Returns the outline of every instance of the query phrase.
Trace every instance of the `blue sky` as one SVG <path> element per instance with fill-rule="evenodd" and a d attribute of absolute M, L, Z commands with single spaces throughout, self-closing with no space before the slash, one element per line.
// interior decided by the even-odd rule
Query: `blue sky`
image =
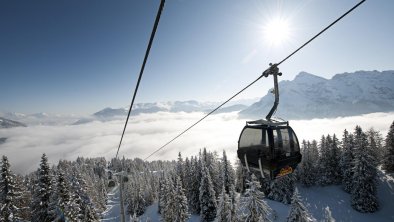
<path fill-rule="evenodd" d="M 160 0 L 56 0 L 34 0 L 0 1 L 0 112 L 17 112 L 30 113 L 43 112 L 89 114 L 105 107 L 121 107 L 129 104 Z M 222 0 L 167 0 L 137 97 L 137 102 L 171 101 L 178 100 L 223 101 L 259 76 L 269 63 L 279 61 L 359 1 L 352 0 L 256 1 Z M 393 69 L 394 0 L 368 0 L 356 10 L 281 66 L 282 79 L 292 79 L 302 70 L 330 79 L 334 74 L 359 70 L 384 70 Z M 261 29 L 269 20 L 279 16 L 286 18 L 291 28 L 289 40 L 280 45 L 269 45 Z M 262 97 L 272 85 L 272 80 L 263 79 L 238 98 Z"/>

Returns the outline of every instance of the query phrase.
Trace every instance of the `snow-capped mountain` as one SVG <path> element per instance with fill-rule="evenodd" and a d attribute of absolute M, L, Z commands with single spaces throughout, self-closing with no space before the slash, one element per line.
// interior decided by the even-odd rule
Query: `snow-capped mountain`
<path fill-rule="evenodd" d="M 26 127 L 26 125 L 22 123 L 8 119 L 1 117 L 0 118 L 0 128 L 5 128 L 22 127 Z"/>
<path fill-rule="evenodd" d="M 7 119 L 11 119 L 15 121 L 22 122 L 29 126 L 40 125 L 67 125 L 72 123 L 82 118 L 79 116 L 71 114 L 49 114 L 44 112 L 40 113 L 28 114 L 9 112 L 4 113 L 0 113 L 0 116 Z"/>
<path fill-rule="evenodd" d="M 359 71 L 352 73 L 348 73 L 338 74 L 330 79 L 323 78 L 304 72 L 299 73 L 293 81 L 281 81 L 279 85 L 280 99 L 277 111 L 276 116 L 288 119 L 301 119 L 322 118 L 357 115 L 375 112 L 385 112 L 394 110 L 394 71 Z M 273 104 L 274 98 L 273 94 L 267 93 L 261 100 L 255 103 L 246 109 L 240 112 L 240 117 L 253 118 L 261 118 L 265 116 L 271 108 Z"/>
<path fill-rule="evenodd" d="M 148 103 L 141 103 L 135 104 L 132 111 L 131 115 L 137 115 L 143 113 L 154 113 L 162 111 L 165 112 L 208 112 L 217 107 L 221 103 L 213 102 L 200 102 L 191 100 L 189 101 L 162 102 Z M 103 118 L 111 118 L 113 117 L 127 115 L 128 111 L 128 107 L 126 108 L 122 108 L 116 109 L 110 108 L 106 108 L 93 114 L 94 117 Z M 247 106 L 239 104 L 224 107 L 216 112 L 218 113 L 239 111 L 247 107 Z"/>

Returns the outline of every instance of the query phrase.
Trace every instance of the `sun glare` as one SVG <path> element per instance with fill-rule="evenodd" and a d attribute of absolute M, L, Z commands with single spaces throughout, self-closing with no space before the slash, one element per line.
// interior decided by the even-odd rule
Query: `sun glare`
<path fill-rule="evenodd" d="M 273 18 L 266 23 L 263 27 L 263 31 L 265 39 L 270 45 L 279 46 L 283 45 L 290 37 L 290 29 L 289 22 L 286 20 L 282 18 L 276 17 L 278 18 Z"/>

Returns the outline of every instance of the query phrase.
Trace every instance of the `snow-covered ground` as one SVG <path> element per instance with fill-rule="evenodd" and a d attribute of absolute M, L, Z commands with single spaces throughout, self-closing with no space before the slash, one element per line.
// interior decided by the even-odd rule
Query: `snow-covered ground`
<path fill-rule="evenodd" d="M 108 194 L 108 197 L 107 208 L 105 212 L 103 212 L 103 219 L 100 221 L 105 222 L 111 222 L 120 221 L 120 203 L 119 186 L 115 186 Z"/>
<path fill-rule="evenodd" d="M 394 179 L 380 170 L 378 171 L 379 177 L 378 194 L 380 209 L 374 213 L 361 213 L 353 209 L 350 204 L 350 195 L 342 190 L 340 186 L 315 187 L 309 188 L 304 188 L 300 186 L 299 187 L 300 194 L 303 199 L 303 201 L 313 216 L 318 220 L 323 219 L 324 212 L 324 208 L 328 206 L 332 212 L 332 216 L 338 221 L 353 221 L 362 222 L 377 221 L 381 222 L 388 221 L 394 221 Z"/>
<path fill-rule="evenodd" d="M 324 209 L 328 206 L 337 222 L 344 221 L 367 222 L 373 221 L 382 222 L 390 222 L 394 221 L 394 178 L 390 175 L 385 174 L 380 170 L 378 171 L 379 177 L 378 197 L 379 199 L 380 207 L 379 211 L 372 213 L 360 213 L 354 210 L 350 204 L 350 195 L 342 190 L 340 186 L 315 187 L 307 188 L 298 185 L 301 198 L 311 214 L 319 221 L 323 219 Z M 120 221 L 119 216 L 120 209 L 119 206 L 119 194 L 118 189 L 116 186 L 110 193 L 106 213 L 105 211 L 103 221 L 107 222 L 112 221 Z M 276 222 L 286 221 L 290 206 L 271 200 L 266 200 L 271 208 L 275 210 L 277 217 Z M 147 208 L 146 212 L 140 218 L 142 222 L 149 221 L 160 221 L 160 216 L 157 209 L 157 202 Z M 200 221 L 199 215 L 192 215 L 188 222 L 195 222 Z M 126 217 L 126 221 L 130 221 L 130 218 Z"/>

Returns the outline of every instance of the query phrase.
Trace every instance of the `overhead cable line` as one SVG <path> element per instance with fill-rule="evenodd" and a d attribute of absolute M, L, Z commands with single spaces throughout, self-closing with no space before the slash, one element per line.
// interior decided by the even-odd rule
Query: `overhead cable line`
<path fill-rule="evenodd" d="M 196 122 L 180 133 L 172 139 L 160 147 L 145 158 L 144 161 L 146 160 L 164 148 L 178 138 L 209 116 L 238 95 L 251 86 L 259 80 L 264 76 L 268 76 L 267 73 L 270 73 L 271 69 L 278 66 L 284 62 L 316 38 L 328 29 L 355 9 L 360 5 L 366 1 L 367 0 L 362 0 L 357 4 L 325 28 L 306 42 L 301 46 L 294 51 L 285 58 L 278 63 L 272 65 L 267 69 L 255 80 L 242 89 L 227 100 L 200 119 Z"/>
<path fill-rule="evenodd" d="M 116 155 L 116 159 L 117 159 L 122 142 L 131 112 L 135 99 L 139 86 L 144 70 L 149 54 L 153 41 L 159 22 L 162 11 L 164 7 L 165 0 L 161 0 L 161 1 L 156 17 L 154 25 L 146 51 L 145 55 L 141 68 L 134 92 L 132 100 L 129 108 L 128 113 L 126 120 L 121 137 L 117 151 Z"/>

